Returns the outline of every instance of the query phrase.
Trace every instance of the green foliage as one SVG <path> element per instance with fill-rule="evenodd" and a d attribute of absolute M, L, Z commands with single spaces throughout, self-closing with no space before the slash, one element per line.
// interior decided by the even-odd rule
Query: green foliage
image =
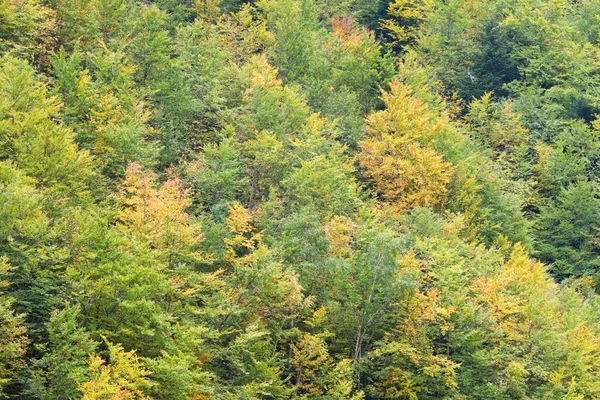
<path fill-rule="evenodd" d="M 248 186 L 248 180 L 246 170 L 241 158 L 239 147 L 232 138 L 227 138 L 217 145 L 207 144 L 204 148 L 198 160 L 192 161 L 186 169 L 186 179 L 188 183 L 194 190 L 194 199 L 198 204 L 198 208 L 207 210 L 224 203 L 232 202 L 239 199 L 244 193 Z"/>
<path fill-rule="evenodd" d="M 48 323 L 48 343 L 39 346 L 44 356 L 32 363 L 31 377 L 28 382 L 27 394 L 33 397 L 41 399 L 50 399 L 57 398 L 72 399 L 79 398 L 78 385 L 89 379 L 87 364 L 88 360 L 88 355 L 96 349 L 97 343 L 91 340 L 88 332 L 77 324 L 81 310 L 79 306 L 67 306 L 64 310 L 54 312 Z"/>
<path fill-rule="evenodd" d="M 19 1 L 3 0 L 0 4 L 0 55 L 10 52 L 26 59 L 35 58 L 43 65 L 47 67 L 49 53 L 55 44 L 54 35 L 56 31 L 55 11 L 36 0 Z"/>
<path fill-rule="evenodd" d="M 83 69 L 82 53 L 74 52 L 69 59 L 63 49 L 54 60 L 53 64 L 57 82 L 57 87 L 64 98 L 66 122 L 78 132 L 76 139 L 79 145 L 93 153 L 99 161 L 104 173 L 110 178 L 122 177 L 128 163 L 135 161 L 150 165 L 154 164 L 158 155 L 158 145 L 146 140 L 156 133 L 148 124 L 150 114 L 143 104 L 131 93 L 134 89 L 133 73 L 134 67 L 128 63 L 123 54 L 119 52 L 114 53 L 106 49 L 100 50 L 98 55 L 89 60 L 93 66 L 93 77 L 88 69 Z"/>
<path fill-rule="evenodd" d="M 73 132 L 66 127 L 54 121 L 60 111 L 61 105 L 57 97 L 49 94 L 46 85 L 36 79 L 33 68 L 26 63 L 10 56 L 4 56 L 0 60 L 0 158 L 12 160 L 18 168 L 37 180 L 39 185 L 56 196 L 77 196 L 82 194 L 93 175 L 92 160 L 87 152 L 79 150 L 73 142 Z"/>
<path fill-rule="evenodd" d="M 541 260 L 549 265 L 557 279 L 563 279 L 570 276 L 582 276 L 594 274 L 598 267 L 598 251 L 596 240 L 598 229 L 598 214 L 600 210 L 600 204 L 597 198 L 597 189 L 594 183 L 582 181 L 572 184 L 558 194 L 555 202 L 542 207 L 537 222 L 538 237 L 541 242 L 538 246 L 538 255 Z"/>
<path fill-rule="evenodd" d="M 196 400 L 273 399 L 371 400 L 378 399 L 600 399 L 599 195 L 600 125 L 598 1 L 555 0 L 281 0 L 155 0 L 0 0 L 0 397 L 11 399 L 192 399 Z"/>
<path fill-rule="evenodd" d="M 8 276 L 11 285 L 5 288 L 14 298 L 14 305 L 20 314 L 27 312 L 23 319 L 29 329 L 28 335 L 40 339 L 49 313 L 57 305 L 56 295 L 61 291 L 62 281 L 55 273 L 65 255 L 53 254 L 53 235 L 48 214 L 43 205 L 44 197 L 35 187 L 35 180 L 28 177 L 9 163 L 4 162 L 0 164 L 0 200 L 2 204 L 0 215 L 2 219 L 2 227 L 0 231 L 0 250 L 13 268 L 3 270 L 3 277 Z"/>
<path fill-rule="evenodd" d="M 25 362 L 24 356 L 26 352 L 29 342 L 25 334 L 26 329 L 21 320 L 20 316 L 15 315 L 13 304 L 14 300 L 5 294 L 6 289 L 9 283 L 6 280 L 10 267 L 4 258 L 0 260 L 0 334 L 0 396 L 6 396 L 4 387 L 9 384 L 18 374 L 22 372 L 21 368 L 24 366 Z"/>

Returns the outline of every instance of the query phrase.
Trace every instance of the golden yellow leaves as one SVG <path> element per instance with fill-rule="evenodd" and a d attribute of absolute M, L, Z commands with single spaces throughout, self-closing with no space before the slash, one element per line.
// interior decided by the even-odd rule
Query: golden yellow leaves
<path fill-rule="evenodd" d="M 172 174 L 159 188 L 155 187 L 156 177 L 149 171 L 143 171 L 139 163 L 133 163 L 128 166 L 124 183 L 124 191 L 121 195 L 121 201 L 125 206 L 118 216 L 119 226 L 122 231 L 128 233 L 141 242 L 146 244 L 159 251 L 161 250 L 168 254 L 170 259 L 175 255 L 184 252 L 188 255 L 195 255 L 190 249 L 202 240 L 200 225 L 191 220 L 191 216 L 185 210 L 190 206 L 191 201 L 179 178 Z"/>
<path fill-rule="evenodd" d="M 196 13 L 198 17 L 208 20 L 216 20 L 221 15 L 221 11 L 220 7 L 222 2 L 221 0 L 196 0 L 192 6 L 192 10 Z"/>
<path fill-rule="evenodd" d="M 325 340 L 329 333 L 313 334 L 306 332 L 301 332 L 296 343 L 291 345 L 292 355 L 292 364 L 296 371 L 295 379 L 297 384 L 297 389 L 302 399 L 321 398 L 360 400 L 364 398 L 362 391 L 353 391 L 354 386 L 352 368 L 352 361 L 348 359 L 343 359 L 336 363 L 331 356 Z"/>
<path fill-rule="evenodd" d="M 354 225 L 352 220 L 343 216 L 334 216 L 324 227 L 325 234 L 329 242 L 329 252 L 335 257 L 343 257 L 349 255 L 352 251 L 352 234 L 354 230 Z"/>
<path fill-rule="evenodd" d="M 240 306 L 245 303 L 255 316 L 263 319 L 272 318 L 285 318 L 281 312 L 288 313 L 293 312 L 305 302 L 302 287 L 299 282 L 299 275 L 291 269 L 285 267 L 273 257 L 273 252 L 265 245 L 260 242 L 264 232 L 259 231 L 255 218 L 260 211 L 251 212 L 236 202 L 228 206 L 229 214 L 226 220 L 226 225 L 231 236 L 224 239 L 226 249 L 224 260 L 230 264 L 232 272 L 229 276 L 235 287 L 230 290 L 228 295 L 233 303 Z"/>
<path fill-rule="evenodd" d="M 508 340 L 525 341 L 526 323 L 528 316 L 527 308 L 537 301 L 550 301 L 547 295 L 551 292 L 553 284 L 545 273 L 542 264 L 532 261 L 523 247 L 517 243 L 508 260 L 502 264 L 494 276 L 476 279 L 472 286 L 481 304 L 485 305 L 494 321 L 501 327 Z"/>
<path fill-rule="evenodd" d="M 555 393 L 560 393 L 560 398 L 598 398 L 600 387 L 595 381 L 600 365 L 598 361 L 600 353 L 600 343 L 595 335 L 585 301 L 567 285 L 560 287 L 549 278 L 542 264 L 531 259 L 521 244 L 516 244 L 509 258 L 493 274 L 475 280 L 471 286 L 477 300 L 488 312 L 499 334 L 493 336 L 493 340 L 507 351 L 511 351 L 513 359 L 509 362 L 500 361 L 509 384 L 518 388 L 528 376 L 546 381 Z M 535 359 L 541 349 L 554 355 L 555 364 L 543 369 L 536 365 Z"/>
<path fill-rule="evenodd" d="M 417 37 L 419 30 L 419 25 L 425 21 L 429 12 L 433 9 L 434 3 L 432 0 L 395 0 L 390 3 L 387 11 L 390 18 L 381 20 L 380 24 L 381 28 L 385 31 L 394 39 L 393 45 L 402 45 L 411 44 Z"/>
<path fill-rule="evenodd" d="M 262 232 L 256 232 L 253 222 L 253 218 L 249 211 L 240 205 L 236 202 L 228 207 L 229 211 L 229 215 L 226 220 L 228 230 L 232 233 L 233 237 L 224 239 L 227 249 L 227 258 L 234 261 L 241 253 L 243 262 L 244 255 L 249 256 L 256 248 L 262 236 Z M 248 258 L 248 262 L 252 258 Z"/>
<path fill-rule="evenodd" d="M 387 108 L 373 114 L 367 119 L 368 130 L 366 138 L 359 143 L 362 151 L 357 157 L 366 174 L 372 181 L 379 196 L 395 213 L 400 214 L 408 209 L 426 205 L 432 206 L 442 202 L 447 192 L 447 185 L 451 181 L 454 169 L 451 164 L 445 161 L 430 145 L 436 134 L 444 128 L 444 120 L 434 120 L 427 106 L 420 100 L 411 96 L 409 89 L 400 82 L 391 82 L 391 92 L 382 94 Z"/>
<path fill-rule="evenodd" d="M 315 378 L 312 375 L 317 371 L 325 366 L 330 366 L 331 362 L 328 350 L 325 341 L 319 336 L 304 332 L 301 332 L 299 339 L 296 343 L 291 345 L 293 356 L 293 363 L 298 371 L 297 376 L 300 390 L 305 391 L 311 394 L 321 394 L 322 388 L 313 386 L 309 382 Z"/>
<path fill-rule="evenodd" d="M 89 371 L 91 380 L 80 385 L 79 388 L 83 395 L 83 400 L 113 400 L 136 399 L 149 399 L 144 393 L 144 389 L 150 388 L 151 383 L 147 378 L 149 372 L 144 369 L 143 364 L 134 351 L 126 352 L 120 344 L 114 345 L 107 341 L 110 354 L 110 364 L 108 364 L 100 357 L 94 354 L 90 355 L 89 366 Z"/>
<path fill-rule="evenodd" d="M 275 67 L 271 66 L 266 56 L 256 56 L 251 59 L 252 62 L 247 69 L 249 70 L 250 80 L 252 85 L 258 87 L 265 87 L 282 86 L 282 80 L 277 77 L 278 71 Z"/>

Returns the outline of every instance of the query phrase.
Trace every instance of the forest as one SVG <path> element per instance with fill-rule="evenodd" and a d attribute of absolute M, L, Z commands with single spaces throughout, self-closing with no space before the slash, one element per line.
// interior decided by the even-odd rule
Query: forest
<path fill-rule="evenodd" d="M 31 400 L 210 400 L 415 400 L 600 399 L 600 0 L 0 0 L 0 398 Z"/>

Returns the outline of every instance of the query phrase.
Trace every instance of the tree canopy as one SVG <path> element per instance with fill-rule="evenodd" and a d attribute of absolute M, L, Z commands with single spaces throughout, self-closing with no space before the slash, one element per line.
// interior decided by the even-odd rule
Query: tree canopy
<path fill-rule="evenodd" d="M 536 399 L 592 400 L 600 398 L 600 8 L 599 0 L 78 0 L 0 0 L 0 398 L 32 400 L 213 399 L 217 400 Z"/>

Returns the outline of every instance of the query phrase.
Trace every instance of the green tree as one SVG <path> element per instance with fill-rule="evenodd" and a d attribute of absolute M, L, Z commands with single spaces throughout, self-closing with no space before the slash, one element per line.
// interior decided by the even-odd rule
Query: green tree
<path fill-rule="evenodd" d="M 246 170 L 241 155 L 239 144 L 235 142 L 233 138 L 226 138 L 217 145 L 209 143 L 203 149 L 197 160 L 191 161 L 186 168 L 185 176 L 186 182 L 194 189 L 194 200 L 199 210 L 208 210 L 214 207 L 242 199 L 247 191 L 249 183 Z"/>
<path fill-rule="evenodd" d="M 54 312 L 48 323 L 48 343 L 40 345 L 40 352 L 45 353 L 42 358 L 32 361 L 31 376 L 28 381 L 26 393 L 36 398 L 43 399 L 51 399 L 55 398 L 74 399 L 81 398 L 78 389 L 78 385 L 88 380 L 88 360 L 91 353 L 96 350 L 98 344 L 91 339 L 89 333 L 79 325 L 78 318 L 81 311 L 80 306 L 69 306 L 58 312 Z"/>
<path fill-rule="evenodd" d="M 15 387 L 13 379 L 23 372 L 23 368 L 25 365 L 25 355 L 29 341 L 25 334 L 26 329 L 20 316 L 15 314 L 14 305 L 14 299 L 6 295 L 6 289 L 9 284 L 7 280 L 10 267 L 5 258 L 1 258 L 0 263 L 0 343 L 2 351 L 0 351 L 0 395 L 4 396 L 11 393 Z"/>
<path fill-rule="evenodd" d="M 596 241 L 598 228 L 597 221 L 600 205 L 597 198 L 597 189 L 595 183 L 582 181 L 575 183 L 560 191 L 555 202 L 542 207 L 537 221 L 536 232 L 540 242 L 537 246 L 537 256 L 544 262 L 548 264 L 556 277 L 560 280 L 570 276 L 596 275 L 598 268 L 598 251 Z"/>
<path fill-rule="evenodd" d="M 64 125 L 54 122 L 61 109 L 61 104 L 57 97 L 50 94 L 45 84 L 35 76 L 34 70 L 26 63 L 10 56 L 5 56 L 0 59 L 0 158 L 12 160 L 17 167 L 38 181 L 38 185 L 46 190 L 53 198 L 85 196 L 89 185 L 94 176 L 93 161 L 86 151 L 79 150 L 73 141 L 74 133 Z"/>

